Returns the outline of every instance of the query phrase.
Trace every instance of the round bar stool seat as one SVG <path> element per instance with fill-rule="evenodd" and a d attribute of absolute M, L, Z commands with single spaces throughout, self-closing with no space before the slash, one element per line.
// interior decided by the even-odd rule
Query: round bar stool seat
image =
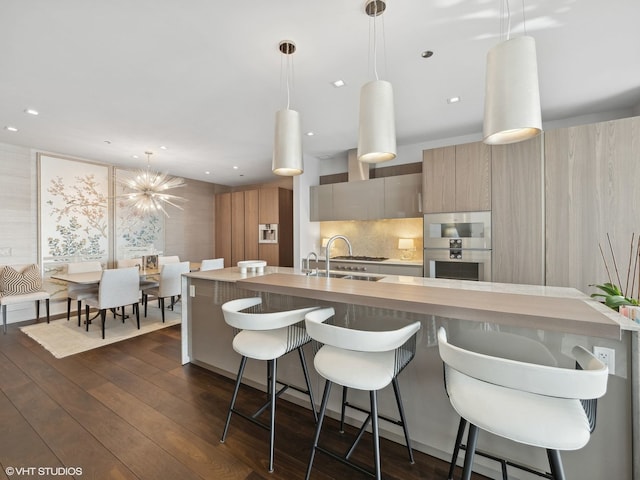
<path fill-rule="evenodd" d="M 234 337 L 232 344 L 234 350 L 242 356 L 233 394 L 221 440 L 224 444 L 231 418 L 234 413 L 270 431 L 269 454 L 269 473 L 274 470 L 275 418 L 276 399 L 289 387 L 309 395 L 314 421 L 317 421 L 317 414 L 303 348 L 311 340 L 304 327 L 304 316 L 318 307 L 313 307 L 277 312 L 262 313 L 258 311 L 263 301 L 259 296 L 234 300 L 224 303 L 222 309 L 226 323 L 239 331 Z M 236 409 L 235 405 L 246 363 L 248 358 L 267 362 L 267 402 L 250 416 Z M 298 352 L 306 384 L 306 390 L 277 381 L 277 360 L 288 353 L 296 350 Z M 269 408 L 270 412 L 270 424 L 266 425 L 256 419 Z M 284 386 L 277 391 L 277 383 Z"/>

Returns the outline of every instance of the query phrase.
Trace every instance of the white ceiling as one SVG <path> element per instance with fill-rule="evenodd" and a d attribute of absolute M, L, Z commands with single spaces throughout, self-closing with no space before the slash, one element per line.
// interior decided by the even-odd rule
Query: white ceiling
<path fill-rule="evenodd" d="M 232 1 L 210 0 L 0 0 L 0 142 L 121 166 L 140 167 L 145 164 L 145 150 L 153 151 L 152 166 L 176 175 L 228 185 L 255 183 L 275 178 L 270 171 L 275 111 L 285 106 L 281 76 L 280 40 L 291 39 L 297 44 L 291 108 L 300 111 L 303 130 L 316 133 L 302 140 L 306 161 L 334 156 L 357 146 L 359 87 L 374 76 L 368 59 L 370 18 L 364 13 L 365 0 L 240 0 Z M 384 20 L 386 64 L 379 65 L 380 78 L 391 81 L 394 89 L 398 145 L 404 145 L 481 132 L 486 51 L 500 40 L 500 0 L 388 0 Z M 640 0 L 529 0 L 525 2 L 527 32 L 536 39 L 543 122 L 640 106 Z M 522 2 L 511 1 L 512 35 L 522 35 Z M 337 90 L 330 82 L 342 78 L 348 86 Z M 38 117 L 24 114 L 26 107 L 40 111 Z M 461 102 L 449 105 L 447 97 L 461 96 Z M 420 56 L 425 49 L 435 52 L 428 60 Z M 13 133 L 2 128 L 15 125 L 20 131 Z"/>

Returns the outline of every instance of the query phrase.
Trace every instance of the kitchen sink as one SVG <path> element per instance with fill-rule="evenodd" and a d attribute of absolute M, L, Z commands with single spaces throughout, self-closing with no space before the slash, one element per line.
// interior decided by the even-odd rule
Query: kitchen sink
<path fill-rule="evenodd" d="M 356 275 L 348 273 L 330 273 L 328 276 L 330 278 L 338 278 L 351 280 L 368 281 L 378 281 L 385 277 L 384 276 L 366 275 Z M 327 275 L 325 272 L 319 272 L 315 273 L 307 274 L 310 276 L 327 277 Z"/>

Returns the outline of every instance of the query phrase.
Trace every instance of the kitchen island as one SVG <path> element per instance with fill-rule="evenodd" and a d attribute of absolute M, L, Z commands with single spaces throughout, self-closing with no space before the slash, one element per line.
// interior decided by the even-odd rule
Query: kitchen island
<path fill-rule="evenodd" d="M 335 307 L 339 321 L 354 327 L 366 329 L 388 328 L 391 323 L 401 325 L 418 320 L 422 323 L 415 359 L 399 377 L 409 421 L 410 434 L 418 450 L 445 459 L 449 458 L 455 436 L 458 418 L 448 402 L 442 380 L 442 365 L 437 351 L 436 330 L 443 324 L 453 337 L 462 329 L 495 329 L 533 337 L 545 343 L 561 365 L 572 368 L 572 363 L 567 354 L 575 344 L 605 346 L 616 350 L 616 373 L 610 377 L 607 395 L 599 401 L 598 426 L 586 448 L 576 452 L 566 452 L 563 457 L 569 478 L 633 478 L 632 429 L 632 378 L 636 375 L 637 355 L 633 355 L 632 337 L 637 336 L 637 325 L 619 316 L 575 289 L 476 282 L 452 281 L 412 277 L 388 276 L 377 282 L 307 276 L 293 268 L 267 267 L 264 274 L 242 273 L 236 268 L 187 274 L 183 280 L 184 299 L 188 299 L 183 308 L 183 362 L 191 362 L 233 378 L 239 363 L 239 357 L 230 346 L 234 331 L 224 323 L 220 306 L 226 301 L 240 297 L 261 296 L 266 308 L 275 310 L 314 305 Z M 545 469 L 547 462 L 545 452 L 515 444 L 484 433 L 480 438 L 480 448 L 521 463 Z M 296 358 L 284 358 L 279 364 L 279 377 L 288 382 L 302 385 Z M 260 388 L 265 384 L 264 369 L 257 365 L 248 365 L 245 375 L 248 383 Z M 395 416 L 394 394 L 385 390 L 380 395 L 380 410 L 390 416 Z M 478 457 L 476 470 L 495 478 L 500 466 L 494 462 Z M 402 434 L 398 426 L 383 424 L 383 436 L 401 442 Z M 321 393 L 324 381 L 312 371 L 314 391 Z M 332 416 L 339 412 L 339 398 L 338 394 L 329 402 Z M 366 406 L 366 397 L 355 391 L 349 400 Z M 294 393 L 288 399 L 304 405 L 305 400 Z M 352 412 L 353 419 L 360 419 L 359 412 Z"/>

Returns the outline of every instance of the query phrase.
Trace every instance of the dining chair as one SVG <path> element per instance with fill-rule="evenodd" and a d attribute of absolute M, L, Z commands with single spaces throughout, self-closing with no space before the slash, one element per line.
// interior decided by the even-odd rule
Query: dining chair
<path fill-rule="evenodd" d="M 82 307 L 81 309 L 82 300 L 90 296 L 96 295 L 99 287 L 98 283 L 89 285 L 73 283 L 69 282 L 67 285 L 67 321 L 70 320 L 71 301 L 74 300 L 77 302 L 77 313 L 78 327 L 81 327 L 81 317 Z M 72 274 L 78 273 L 97 272 L 102 271 L 102 264 L 98 261 L 89 261 L 85 262 L 72 262 L 67 265 L 67 273 Z"/>
<path fill-rule="evenodd" d="M 140 290 L 139 281 L 139 271 L 137 267 L 127 267 L 129 268 L 111 269 L 103 270 L 97 294 L 85 298 L 86 331 L 88 331 L 90 322 L 89 316 L 90 308 L 93 307 L 98 309 L 102 324 L 102 338 L 105 339 L 105 333 L 106 311 L 111 310 L 115 311 L 118 307 L 123 307 L 123 323 L 125 320 L 124 306 L 133 305 L 133 311 L 136 315 L 137 324 L 137 328 L 140 329 L 139 303 L 139 294 Z"/>
<path fill-rule="evenodd" d="M 117 260 L 117 268 L 138 267 L 140 270 L 142 263 L 142 258 L 138 257 L 138 258 L 125 259 L 121 259 Z M 146 278 L 140 278 L 140 287 L 141 289 L 153 287 L 158 285 L 158 281 L 148 277 Z"/>
<path fill-rule="evenodd" d="M 158 259 L 158 268 L 162 268 L 163 265 L 171 263 L 180 263 L 180 260 L 179 256 L 175 255 L 173 256 L 159 256 Z"/>
<path fill-rule="evenodd" d="M 220 269 L 224 268 L 224 258 L 218 258 L 214 259 L 206 259 L 202 260 L 200 268 L 200 271 L 204 271 L 211 270 Z"/>
<path fill-rule="evenodd" d="M 595 427 L 597 399 L 603 396 L 607 391 L 608 368 L 587 350 L 580 346 L 573 347 L 571 354 L 576 363 L 576 369 L 562 368 L 497 357 L 465 349 L 449 342 L 443 326 L 438 331 L 438 348 L 444 367 L 445 388 L 452 407 L 469 425 L 463 474 L 463 480 L 470 480 L 479 429 L 524 445 L 546 449 L 551 473 L 541 475 L 556 480 L 564 480 L 565 476 L 559 451 L 580 449 L 587 444 Z"/>
<path fill-rule="evenodd" d="M 181 296 L 181 280 L 182 274 L 189 273 L 190 269 L 190 261 L 176 263 L 166 263 L 161 267 L 158 286 L 142 289 L 142 299 L 144 306 L 144 316 L 147 316 L 148 297 L 151 295 L 158 298 L 162 315 L 162 322 L 165 323 L 165 298 L 171 297 L 171 303 L 169 307 L 173 309 L 175 302 L 175 297 Z"/>

